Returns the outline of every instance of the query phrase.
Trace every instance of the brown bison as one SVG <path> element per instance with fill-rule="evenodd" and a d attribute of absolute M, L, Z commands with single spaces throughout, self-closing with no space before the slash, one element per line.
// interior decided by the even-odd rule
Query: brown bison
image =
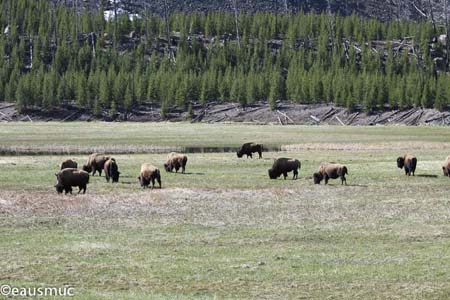
<path fill-rule="evenodd" d="M 274 162 L 271 169 L 268 170 L 268 174 L 270 179 L 276 179 L 282 174 L 283 174 L 285 181 L 288 174 L 286 173 L 293 171 L 293 180 L 297 179 L 298 177 L 298 171 L 301 167 L 301 165 L 300 161 L 296 159 L 286 158 L 279 158 L 274 161 Z"/>
<path fill-rule="evenodd" d="M 445 176 L 449 176 L 450 178 L 450 156 L 448 156 L 446 161 L 442 167 L 444 175 Z"/>
<path fill-rule="evenodd" d="M 78 186 L 79 188 L 78 194 L 83 190 L 83 195 L 86 191 L 86 187 L 89 182 L 89 173 L 85 171 L 72 168 L 66 168 L 55 174 L 56 178 L 57 178 L 57 182 L 55 186 L 57 193 L 61 193 L 65 190 L 65 194 L 72 193 L 72 186 Z"/>
<path fill-rule="evenodd" d="M 334 163 L 323 163 L 319 168 L 318 172 L 313 174 L 314 183 L 316 184 L 320 184 L 322 180 L 325 180 L 325 184 L 328 184 L 328 180 L 331 179 L 335 179 L 340 178 L 341 180 L 341 185 L 345 184 L 346 186 L 347 184 L 345 176 L 347 173 L 348 175 L 348 170 L 346 166 L 340 164 Z"/>
<path fill-rule="evenodd" d="M 247 159 L 248 157 L 252 158 L 252 153 L 258 152 L 260 160 L 262 157 L 263 145 L 259 144 L 251 143 L 246 143 L 241 146 L 241 147 L 237 152 L 237 157 L 242 159 L 243 155 L 247 155 Z"/>
<path fill-rule="evenodd" d="M 167 172 L 172 172 L 174 168 L 176 172 L 176 174 L 181 167 L 181 169 L 183 174 L 185 173 L 185 169 L 187 162 L 188 159 L 186 155 L 173 152 L 168 155 L 166 162 L 164 163 L 164 167 Z"/>
<path fill-rule="evenodd" d="M 159 169 L 151 164 L 147 163 L 143 163 L 141 167 L 140 176 L 138 177 L 141 187 L 145 188 L 149 188 L 148 187 L 151 181 L 152 185 L 152 189 L 154 188 L 155 184 L 155 179 L 158 183 L 160 188 L 161 188 L 161 177 Z"/>
<path fill-rule="evenodd" d="M 63 162 L 62 161 L 61 168 L 59 169 L 63 170 L 61 169 L 72 168 L 77 169 L 78 165 L 77 162 L 70 159 L 68 159 Z"/>
<path fill-rule="evenodd" d="M 119 177 L 120 173 L 118 170 L 118 167 L 116 162 L 114 159 L 110 159 L 105 162 L 104 167 L 106 181 L 109 182 L 110 179 L 112 179 L 112 182 L 115 183 L 119 181 Z"/>
<path fill-rule="evenodd" d="M 93 172 L 92 173 L 93 177 L 97 171 L 98 172 L 100 177 L 102 172 L 104 168 L 105 163 L 110 159 L 115 160 L 109 156 L 104 156 L 106 155 L 94 153 L 89 156 L 87 163 L 83 166 L 83 170 L 89 173 Z"/>
<path fill-rule="evenodd" d="M 415 156 L 408 154 L 406 154 L 402 157 L 398 157 L 397 160 L 397 165 L 400 169 L 404 168 L 405 172 L 405 176 L 406 175 L 410 176 L 412 172 L 413 177 L 414 175 L 417 163 L 417 159 Z"/>

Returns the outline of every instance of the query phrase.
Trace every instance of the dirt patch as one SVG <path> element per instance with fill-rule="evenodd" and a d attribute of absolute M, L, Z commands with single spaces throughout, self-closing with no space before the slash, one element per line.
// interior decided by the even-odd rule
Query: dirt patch
<path fill-rule="evenodd" d="M 416 150 L 435 150 L 450 149 L 450 143 L 436 142 L 429 142 L 425 143 L 418 141 L 412 142 L 396 142 L 374 143 L 310 143 L 286 145 L 281 145 L 281 151 L 302 151 L 306 150 L 341 151 L 376 151 L 399 150 L 409 151 Z"/>
<path fill-rule="evenodd" d="M 450 112 L 440 112 L 434 109 L 413 108 L 406 110 L 379 111 L 369 115 L 359 111 L 351 112 L 344 108 L 324 104 L 312 105 L 304 105 L 286 102 L 279 103 L 275 110 L 271 110 L 267 103 L 257 103 L 245 106 L 235 103 L 226 103 L 213 102 L 205 104 L 193 103 L 191 115 L 184 108 L 172 107 L 166 115 L 162 116 L 159 104 L 151 103 L 146 103 L 129 111 L 120 111 L 112 119 L 106 110 L 98 118 L 93 116 L 91 110 L 80 109 L 73 105 L 64 105 L 56 109 L 45 111 L 40 109 L 30 110 L 22 115 L 17 112 L 13 104 L 0 104 L 0 120 L 5 122 L 16 121 L 89 121 L 97 120 L 106 121 L 155 122 L 168 121 L 179 122 L 183 121 L 212 123 L 225 122 L 242 122 L 256 124 L 278 124 L 282 125 L 295 124 L 307 124 L 316 125 L 320 124 L 337 125 L 424 125 L 450 125 Z"/>
<path fill-rule="evenodd" d="M 270 224 L 274 225 L 301 224 L 315 222 L 338 226 L 352 222 L 362 222 L 375 225 L 383 219 L 406 219 L 440 220 L 448 215 L 448 209 L 442 201 L 438 201 L 431 206 L 429 205 L 430 200 L 407 202 L 393 200 L 355 203 L 348 200 L 358 193 L 377 193 L 378 187 L 349 186 L 335 194 L 336 186 L 311 186 L 293 189 L 277 188 L 254 190 L 242 190 L 238 189 L 224 190 L 184 189 L 177 188 L 110 195 L 90 193 L 85 195 L 74 195 L 70 196 L 58 195 L 54 192 L 41 192 L 29 193 L 13 191 L 0 191 L 0 217 L 59 217 L 94 218 L 100 220 L 113 220 L 118 218 L 131 222 L 139 222 L 146 220 L 163 224 L 195 224 L 208 226 L 247 225 Z M 408 196 L 406 192 L 397 196 L 405 200 Z"/>

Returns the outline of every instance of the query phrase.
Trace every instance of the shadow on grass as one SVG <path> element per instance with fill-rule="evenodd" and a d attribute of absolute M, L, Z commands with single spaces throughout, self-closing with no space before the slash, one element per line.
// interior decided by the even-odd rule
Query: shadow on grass
<path fill-rule="evenodd" d="M 202 172 L 197 173 L 191 172 L 185 172 L 184 174 L 182 173 L 174 173 L 174 174 L 189 175 L 205 175 L 205 173 L 200 173 Z"/>
<path fill-rule="evenodd" d="M 361 187 L 368 188 L 369 186 L 368 185 L 356 184 L 347 184 L 347 186 L 356 187 Z"/>
<path fill-rule="evenodd" d="M 440 177 L 438 175 L 426 174 L 418 174 L 414 176 L 418 177 L 431 178 L 436 178 Z"/>

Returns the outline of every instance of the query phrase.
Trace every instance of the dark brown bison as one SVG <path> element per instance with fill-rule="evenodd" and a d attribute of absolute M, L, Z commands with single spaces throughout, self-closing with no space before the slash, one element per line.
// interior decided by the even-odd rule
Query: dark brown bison
<path fill-rule="evenodd" d="M 110 159 L 105 162 L 104 167 L 106 181 L 109 182 L 110 179 L 112 179 L 112 182 L 115 183 L 119 181 L 119 177 L 120 173 L 118 170 L 118 167 L 116 162 L 114 159 Z"/>
<path fill-rule="evenodd" d="M 272 179 L 276 179 L 281 175 L 283 174 L 285 181 L 288 174 L 286 173 L 293 171 L 293 180 L 298 178 L 298 171 L 301 167 L 301 165 L 300 161 L 296 159 L 286 158 L 279 158 L 274 161 L 274 162 L 271 169 L 268 170 L 269 178 Z"/>
<path fill-rule="evenodd" d="M 77 169 L 78 165 L 77 162 L 70 159 L 68 159 L 63 162 L 62 161 L 61 167 L 60 169 L 73 168 Z"/>
<path fill-rule="evenodd" d="M 256 153 L 256 151 L 259 155 L 259 158 L 262 158 L 263 145 L 259 144 L 251 143 L 246 143 L 241 146 L 241 147 L 237 152 L 237 157 L 242 159 L 243 155 L 247 155 L 247 159 L 248 157 L 252 158 L 252 153 Z"/>
<path fill-rule="evenodd" d="M 406 175 L 410 176 L 412 172 L 413 177 L 414 175 L 417 163 L 417 159 L 415 156 L 408 154 L 407 154 L 402 157 L 398 157 L 397 160 L 397 165 L 400 169 L 404 168 L 405 172 L 405 176 Z"/>
<path fill-rule="evenodd" d="M 55 174 L 57 178 L 57 182 L 55 186 L 57 192 L 60 193 L 65 192 L 65 194 L 72 193 L 72 186 L 78 186 L 79 188 L 78 194 L 83 190 L 83 195 L 86 191 L 86 187 L 89 182 L 89 173 L 85 171 L 72 168 L 66 168 Z"/>
<path fill-rule="evenodd" d="M 319 168 L 318 172 L 313 174 L 314 183 L 316 184 L 320 184 L 322 180 L 325 180 L 325 184 L 328 184 L 328 180 L 331 179 L 335 179 L 340 178 L 341 180 L 341 185 L 345 183 L 345 185 L 347 185 L 345 175 L 348 174 L 348 170 L 346 166 L 340 164 L 334 163 L 323 163 Z"/>
<path fill-rule="evenodd" d="M 450 156 L 448 156 L 446 161 L 442 167 L 444 175 L 445 176 L 449 176 L 450 178 Z"/>
<path fill-rule="evenodd" d="M 151 164 L 147 163 L 143 163 L 141 167 L 140 176 L 138 177 L 141 187 L 145 188 L 149 188 L 148 187 L 151 181 L 152 185 L 152 189 L 154 188 L 155 184 L 155 179 L 158 183 L 160 188 L 161 188 L 161 177 L 159 169 Z"/>
<path fill-rule="evenodd" d="M 164 163 L 164 167 L 167 172 L 172 172 L 174 168 L 176 172 L 176 174 L 181 167 L 182 173 L 185 173 L 185 169 L 187 162 L 188 159 L 186 155 L 173 152 L 168 155 L 166 162 Z"/>
<path fill-rule="evenodd" d="M 100 177 L 102 172 L 102 171 L 107 160 L 111 159 L 115 160 L 109 156 L 104 156 L 106 155 L 94 153 L 89 156 L 87 163 L 83 166 L 83 170 L 89 173 L 93 172 L 92 173 L 93 177 L 97 171 L 98 172 Z"/>

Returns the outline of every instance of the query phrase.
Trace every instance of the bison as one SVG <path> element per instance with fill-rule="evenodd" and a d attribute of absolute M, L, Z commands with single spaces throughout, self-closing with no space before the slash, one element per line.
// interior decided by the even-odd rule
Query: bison
<path fill-rule="evenodd" d="M 348 170 L 346 166 L 340 164 L 334 163 L 323 163 L 320 167 L 318 172 L 314 173 L 313 175 L 314 183 L 316 184 L 320 184 L 322 180 L 325 180 L 325 184 L 328 184 L 328 180 L 331 179 L 335 179 L 340 178 L 341 180 L 341 185 L 345 184 L 346 186 L 347 184 L 345 176 L 347 174 L 348 176 Z"/>
<path fill-rule="evenodd" d="M 106 181 L 109 182 L 110 179 L 112 179 L 112 182 L 115 183 L 119 181 L 119 177 L 120 173 L 118 170 L 118 167 L 116 162 L 114 159 L 110 159 L 105 162 L 104 167 Z"/>
<path fill-rule="evenodd" d="M 62 170 L 68 168 L 72 168 L 77 169 L 78 167 L 78 166 L 77 162 L 70 159 L 68 159 L 63 162 L 62 161 L 61 167 L 60 169 Z"/>
<path fill-rule="evenodd" d="M 113 160 L 115 159 L 110 157 L 111 156 L 106 156 L 102 154 L 101 154 L 94 153 L 89 156 L 87 163 L 83 166 L 83 170 L 89 173 L 93 172 L 92 173 L 93 177 L 98 170 L 98 172 L 100 177 L 105 164 L 110 158 Z"/>
<path fill-rule="evenodd" d="M 405 176 L 406 175 L 410 176 L 412 172 L 413 177 L 414 175 L 417 163 L 417 159 L 415 156 L 408 154 L 406 154 L 402 157 L 398 157 L 397 160 L 397 167 L 401 169 L 404 168 L 405 172 Z"/>
<path fill-rule="evenodd" d="M 444 175 L 445 176 L 449 176 L 450 178 L 450 156 L 448 156 L 446 161 L 442 167 Z"/>
<path fill-rule="evenodd" d="M 152 185 L 152 189 L 154 188 L 155 184 L 155 179 L 158 183 L 160 189 L 161 187 L 161 177 L 160 172 L 158 168 L 149 163 L 143 163 L 141 167 L 140 176 L 138 177 L 141 187 L 145 188 L 149 188 L 148 187 L 151 181 Z"/>
<path fill-rule="evenodd" d="M 79 188 L 78 194 L 83 190 L 83 195 L 86 191 L 86 187 L 89 182 L 89 173 L 85 171 L 72 168 L 67 168 L 62 170 L 58 173 L 54 173 L 57 179 L 57 182 L 55 186 L 57 193 L 61 193 L 65 190 L 65 194 L 72 193 L 72 186 L 78 186 Z"/>
<path fill-rule="evenodd" d="M 252 158 L 252 153 L 258 152 L 260 160 L 262 157 L 263 145 L 259 144 L 251 143 L 246 143 L 241 146 L 241 147 L 237 152 L 237 157 L 242 159 L 243 155 L 247 155 L 247 159 L 248 157 Z"/>
<path fill-rule="evenodd" d="M 164 163 L 164 167 L 167 172 L 172 172 L 174 168 L 176 172 L 176 174 L 181 167 L 181 169 L 183 174 L 185 173 L 185 169 L 187 162 L 188 159 L 186 155 L 173 152 L 168 155 L 166 162 Z"/>
<path fill-rule="evenodd" d="M 271 169 L 268 170 L 268 174 L 270 179 L 276 179 L 282 174 L 283 174 L 285 181 L 288 174 L 286 173 L 293 171 L 293 180 L 297 179 L 298 177 L 298 171 L 301 167 L 301 165 L 300 161 L 296 159 L 286 158 L 279 158 L 274 161 L 274 162 Z"/>

